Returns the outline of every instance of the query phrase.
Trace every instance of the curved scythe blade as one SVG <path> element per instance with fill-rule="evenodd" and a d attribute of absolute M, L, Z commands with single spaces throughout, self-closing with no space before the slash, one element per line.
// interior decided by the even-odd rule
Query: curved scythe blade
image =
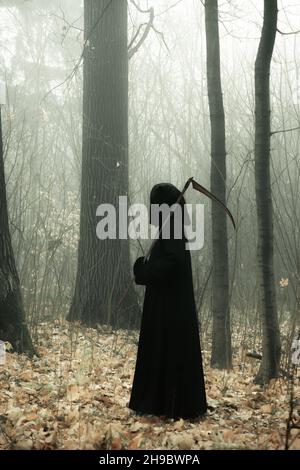
<path fill-rule="evenodd" d="M 230 218 L 233 225 L 234 229 L 236 229 L 236 225 L 232 214 L 225 204 L 220 200 L 213 194 L 204 187 L 197 182 L 193 179 L 191 179 L 192 184 L 193 188 L 202 193 L 208 197 L 212 200 L 218 203 L 223 208 Z"/>

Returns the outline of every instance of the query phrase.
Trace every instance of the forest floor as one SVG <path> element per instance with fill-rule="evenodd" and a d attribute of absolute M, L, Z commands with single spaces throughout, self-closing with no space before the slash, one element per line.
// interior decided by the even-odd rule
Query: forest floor
<path fill-rule="evenodd" d="M 216 371 L 209 367 L 209 352 L 203 349 L 208 401 L 211 408 L 206 419 L 195 423 L 186 420 L 164 421 L 157 417 L 137 417 L 125 406 L 129 401 L 137 349 L 138 333 L 99 331 L 61 322 L 52 324 L 45 323 L 38 326 L 38 350 L 41 356 L 31 361 L 23 355 L 6 353 L 6 365 L 0 365 L 0 449 L 199 449 L 284 449 L 290 398 L 287 379 L 272 381 L 266 389 L 253 384 L 253 379 L 258 366 L 258 361 L 246 358 L 243 363 L 236 356 L 233 371 Z M 290 439 L 290 449 L 300 449 L 300 430 L 292 429 Z M 299 420 L 300 386 L 297 377 L 294 392 L 298 398 L 294 418 Z"/>

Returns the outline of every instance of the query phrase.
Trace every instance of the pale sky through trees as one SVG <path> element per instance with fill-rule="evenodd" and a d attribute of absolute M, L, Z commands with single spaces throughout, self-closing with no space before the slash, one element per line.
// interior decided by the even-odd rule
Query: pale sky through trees
<path fill-rule="evenodd" d="M 242 82 L 240 74 L 242 66 L 253 63 L 255 57 L 261 29 L 263 3 L 259 0 L 235 0 L 220 2 L 220 21 L 221 57 L 225 82 L 226 87 L 226 73 L 230 74 L 235 82 Z M 198 37 L 203 44 L 205 40 L 203 20 L 203 13 L 200 0 L 183 0 L 177 3 L 176 0 L 156 0 L 154 4 L 155 18 L 155 25 L 159 31 L 163 32 L 166 43 L 170 50 L 170 58 L 175 71 L 177 66 L 176 61 L 179 45 L 186 48 L 187 57 L 191 54 L 195 54 L 195 58 L 201 59 L 201 44 L 195 42 Z M 45 63 L 66 66 L 61 56 L 61 48 L 65 49 L 70 56 L 70 63 L 75 62 L 78 56 L 80 41 L 80 31 L 73 28 L 67 37 L 68 41 L 62 40 L 52 27 L 55 22 L 59 24 L 59 14 L 51 12 L 51 4 L 47 3 L 48 12 L 35 10 L 35 17 L 40 16 L 44 31 L 49 32 L 49 38 L 45 52 Z M 18 20 L 15 7 L 6 8 L 2 7 L 1 12 L 0 24 L 1 28 L 0 38 L 5 38 L 5 44 L 0 53 L 2 67 L 8 67 L 15 52 L 14 40 L 17 34 Z M 277 34 L 273 67 L 275 71 L 283 55 L 290 64 L 289 73 L 294 73 L 294 59 L 300 56 L 298 52 L 299 44 L 299 34 L 291 34 L 285 35 Z M 300 30 L 300 6 L 298 0 L 279 0 L 278 29 L 286 34 Z M 82 28 L 82 7 L 78 1 L 75 9 L 70 7 L 70 3 L 61 0 L 53 2 L 61 8 L 66 20 L 76 28 Z M 168 59 L 169 53 L 166 49 L 159 35 L 151 31 L 144 46 L 152 54 L 160 53 L 162 58 Z M 147 20 L 147 14 L 138 13 L 129 2 L 130 11 L 129 18 L 129 39 L 133 20 L 136 25 Z M 27 3 L 24 10 L 29 15 L 32 8 L 39 5 L 39 1 L 35 0 Z M 34 52 L 28 46 L 26 56 L 26 61 L 34 60 Z M 139 5 L 145 9 L 153 4 L 149 1 L 142 0 Z M 26 33 L 34 38 L 37 33 L 29 29 Z M 72 47 L 78 41 L 78 47 Z M 201 73 L 199 64 L 197 73 Z"/>

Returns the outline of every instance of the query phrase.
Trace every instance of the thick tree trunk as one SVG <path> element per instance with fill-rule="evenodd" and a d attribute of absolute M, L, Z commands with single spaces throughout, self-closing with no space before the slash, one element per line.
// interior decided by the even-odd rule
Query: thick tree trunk
<path fill-rule="evenodd" d="M 211 190 L 222 202 L 226 204 L 226 159 L 225 136 L 225 122 L 221 84 L 218 15 L 218 0 L 205 0 L 205 14 L 207 61 L 207 76 L 211 129 Z M 212 288 L 212 303 L 213 323 L 212 346 L 211 366 L 218 368 L 232 368 L 232 362 L 230 322 L 228 256 L 226 214 L 217 204 L 212 204 L 212 237 L 213 259 Z"/>
<path fill-rule="evenodd" d="M 258 235 L 258 270 L 261 300 L 260 304 L 263 334 L 263 356 L 260 368 L 255 380 L 258 383 L 268 383 L 269 379 L 279 376 L 280 355 L 281 347 L 276 301 L 276 295 L 274 275 L 273 248 L 273 213 L 270 174 L 270 93 L 269 89 L 270 75 L 270 66 L 277 29 L 277 0 L 264 0 L 264 16 L 263 27 L 255 65 L 255 182 L 257 213 Z"/>
<path fill-rule="evenodd" d="M 99 220 L 96 216 L 97 206 L 102 203 L 111 203 L 117 210 L 119 195 L 128 195 L 128 62 L 127 39 L 127 0 L 84 0 L 85 45 L 83 69 L 83 132 L 80 235 L 78 253 L 78 265 L 75 292 L 68 319 L 80 321 L 91 326 L 98 324 L 109 324 L 115 327 L 138 327 L 140 322 L 140 312 L 135 291 L 131 281 L 129 247 L 129 240 L 111 239 L 99 240 L 96 235 L 96 225 Z"/>
<path fill-rule="evenodd" d="M 31 357 L 35 352 L 25 321 L 25 315 L 22 301 L 19 277 L 16 268 L 9 227 L 7 203 L 5 179 L 3 151 L 2 134 L 1 109 L 0 107 L 0 339 L 11 343 L 15 351 L 19 353 L 25 353 Z"/>

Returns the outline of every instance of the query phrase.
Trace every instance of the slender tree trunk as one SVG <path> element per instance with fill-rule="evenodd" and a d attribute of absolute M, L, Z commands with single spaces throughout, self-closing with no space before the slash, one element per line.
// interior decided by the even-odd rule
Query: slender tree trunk
<path fill-rule="evenodd" d="M 96 226 L 99 220 L 96 216 L 96 207 L 102 203 L 110 203 L 118 210 L 119 195 L 128 195 L 128 61 L 127 38 L 127 0 L 84 0 L 84 17 L 85 43 L 83 69 L 83 133 L 80 232 L 78 252 L 78 265 L 75 291 L 68 319 L 80 321 L 91 326 L 98 324 L 107 324 L 117 327 L 138 327 L 140 319 L 139 309 L 130 271 L 129 239 L 114 239 L 99 240 L 96 235 Z"/>
<path fill-rule="evenodd" d="M 260 287 L 260 303 L 263 334 L 263 355 L 259 371 L 255 379 L 256 383 L 268 383 L 270 379 L 279 376 L 280 355 L 281 349 L 276 300 L 276 293 L 274 275 L 273 246 L 273 214 L 270 173 L 270 67 L 277 29 L 277 0 L 264 0 L 264 16 L 262 32 L 255 64 L 255 182 L 258 234 L 258 271 Z"/>
<path fill-rule="evenodd" d="M 19 277 L 17 271 L 11 241 L 9 227 L 7 203 L 5 179 L 2 134 L 1 109 L 0 107 L 0 339 L 11 343 L 15 351 L 19 353 L 25 353 L 30 356 L 34 355 L 35 351 L 26 325 L 21 293 Z"/>
<path fill-rule="evenodd" d="M 218 0 L 205 0 L 205 7 L 206 44 L 207 54 L 207 76 L 211 129 L 211 190 L 222 202 L 226 203 L 226 159 L 225 136 L 225 122 L 221 83 L 218 14 Z M 212 238 L 213 260 L 212 287 L 212 303 L 213 323 L 212 346 L 211 366 L 218 368 L 232 368 L 232 363 L 230 320 L 229 295 L 228 253 L 227 238 L 227 228 L 226 213 L 215 204 L 212 204 Z"/>

